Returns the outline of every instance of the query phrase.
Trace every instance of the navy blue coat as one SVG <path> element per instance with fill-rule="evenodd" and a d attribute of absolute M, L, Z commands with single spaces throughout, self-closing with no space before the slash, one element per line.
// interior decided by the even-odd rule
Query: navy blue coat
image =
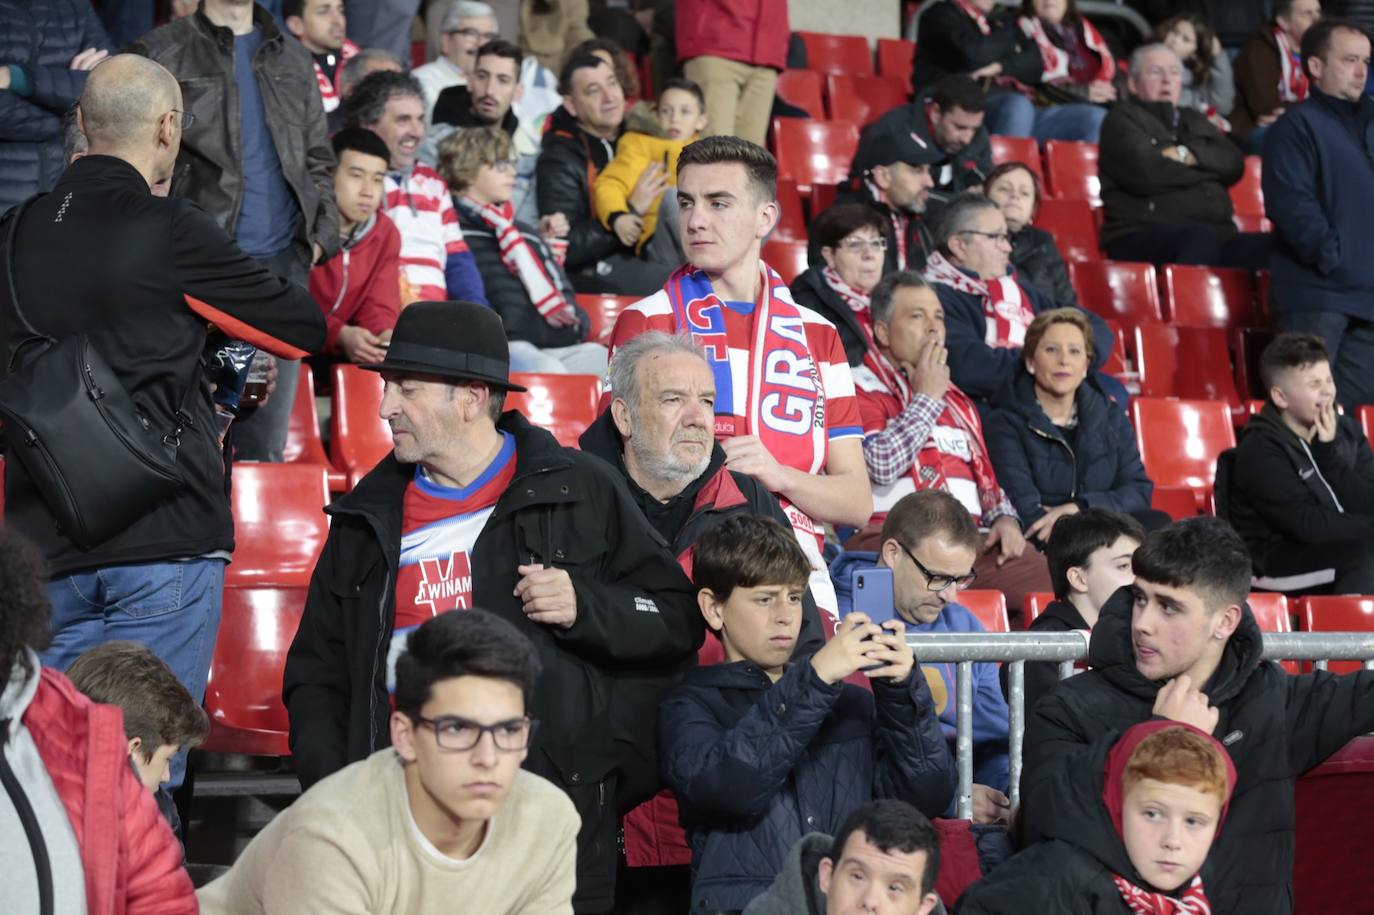
<path fill-rule="evenodd" d="M 74 56 L 90 47 L 114 52 L 89 0 L 0 0 L 0 64 L 14 64 L 23 69 L 28 94 L 22 95 L 12 89 L 0 92 L 0 215 L 33 194 L 51 189 L 64 169 L 61 117 L 80 97 L 88 72 L 69 69 Z"/>
<path fill-rule="evenodd" d="M 1369 214 L 1374 204 L 1374 100 L 1365 95 L 1357 104 L 1331 98 L 1313 87 L 1308 100 L 1291 108 L 1264 135 L 1262 185 L 1267 216 L 1275 225 L 1271 262 L 1270 300 L 1274 310 L 1336 312 L 1367 320 L 1374 319 L 1374 235 L 1369 232 Z"/>
<path fill-rule="evenodd" d="M 872 695 L 855 685 L 824 683 L 807 660 L 790 664 L 777 683 L 748 661 L 694 668 L 660 706 L 658 724 L 660 763 L 665 784 L 674 792 L 692 850 L 692 913 L 742 910 L 751 899 L 767 891 L 795 843 L 812 831 L 835 835 L 848 813 L 877 797 L 907 800 L 930 817 L 940 815 L 950 803 L 958 781 L 925 678 L 914 674 L 904 685 L 874 680 Z"/>
<path fill-rule="evenodd" d="M 984 427 L 985 440 L 999 481 L 1013 503 L 1023 524 L 1030 525 L 1051 507 L 1073 501 L 1081 507 L 1099 507 L 1126 513 L 1149 511 L 1153 486 L 1143 467 L 1131 424 L 1122 409 L 1109 400 L 1092 375 L 1079 387 L 1076 397 L 1079 423 L 1074 448 L 1046 415 L 1035 398 L 1033 378 L 1022 370 L 1013 385 L 1010 398 L 994 410 Z"/>

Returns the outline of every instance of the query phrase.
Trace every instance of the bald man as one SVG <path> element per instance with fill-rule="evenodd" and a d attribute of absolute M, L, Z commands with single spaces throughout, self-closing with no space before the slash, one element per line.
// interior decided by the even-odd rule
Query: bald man
<path fill-rule="evenodd" d="M 167 70 L 146 58 L 119 54 L 93 69 L 79 102 L 78 123 L 89 143 L 88 153 L 70 165 L 53 190 L 0 222 L 0 246 L 9 239 L 10 220 L 19 219 L 12 250 L 0 249 L 0 272 L 12 261 L 15 293 L 26 317 L 39 331 L 60 338 L 80 329 L 113 369 L 155 432 L 181 431 L 175 457 L 184 485 L 114 537 L 83 551 L 61 532 L 16 449 L 11 448 L 5 474 L 5 523 L 38 545 L 49 565 L 54 638 L 41 663 L 61 670 L 86 649 L 110 639 L 130 639 L 149 645 L 200 702 L 218 625 L 224 566 L 235 543 L 215 417 L 200 363 L 210 324 L 287 359 L 322 347 L 325 331 L 322 315 L 304 287 L 290 283 L 248 257 L 203 209 L 183 198 L 154 198 L 149 186 L 170 176 L 177 160 L 185 115 L 180 87 Z M 6 365 L 21 335 L 8 283 L 0 275 L 0 366 Z M 183 756 L 173 762 L 173 787 L 181 781 Z"/>

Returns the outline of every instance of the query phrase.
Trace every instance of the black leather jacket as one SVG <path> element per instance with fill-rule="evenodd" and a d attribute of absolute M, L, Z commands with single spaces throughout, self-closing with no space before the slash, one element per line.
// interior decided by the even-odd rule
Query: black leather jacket
<path fill-rule="evenodd" d="M 613 154 L 613 145 L 587 134 L 565 110 L 560 108 L 553 115 L 550 127 L 544 138 L 536 169 L 536 188 L 538 211 L 541 216 L 562 212 L 570 223 L 565 268 L 570 274 L 593 268 L 597 262 L 626 249 L 614 233 L 604 228 L 597 218 L 591 194 L 593 178 L 607 165 Z"/>

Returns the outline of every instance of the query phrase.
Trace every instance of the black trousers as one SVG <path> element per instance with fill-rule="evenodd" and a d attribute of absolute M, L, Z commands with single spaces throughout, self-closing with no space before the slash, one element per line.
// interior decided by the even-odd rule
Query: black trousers
<path fill-rule="evenodd" d="M 1168 263 L 1239 268 L 1253 272 L 1268 268 L 1272 237 L 1267 233 L 1240 233 L 1223 242 L 1214 228 L 1203 224 L 1153 226 L 1117 239 L 1106 246 L 1106 253 L 1111 260 L 1148 262 L 1159 266 Z"/>

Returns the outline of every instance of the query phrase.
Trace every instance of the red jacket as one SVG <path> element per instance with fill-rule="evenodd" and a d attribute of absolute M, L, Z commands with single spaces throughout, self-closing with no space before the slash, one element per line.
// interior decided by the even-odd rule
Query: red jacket
<path fill-rule="evenodd" d="M 782 70 L 786 68 L 788 44 L 790 32 L 787 0 L 677 0 L 675 8 L 676 47 L 679 62 L 706 55 Z"/>
<path fill-rule="evenodd" d="M 182 865 L 182 849 L 158 809 L 153 795 L 144 788 L 131 770 L 120 709 L 93 703 L 79 693 L 63 675 L 44 667 L 38 689 L 21 719 L 28 729 L 71 822 L 81 853 L 89 915 L 196 915 L 199 910 L 191 880 Z"/>
<path fill-rule="evenodd" d="M 325 352 L 336 352 L 338 334 L 343 327 L 350 324 L 361 326 L 375 334 L 394 328 L 400 309 L 400 235 L 394 224 L 385 214 L 378 212 L 371 228 L 353 244 L 346 243 L 334 257 L 310 270 L 309 291 L 324 313 L 327 326 Z"/>

